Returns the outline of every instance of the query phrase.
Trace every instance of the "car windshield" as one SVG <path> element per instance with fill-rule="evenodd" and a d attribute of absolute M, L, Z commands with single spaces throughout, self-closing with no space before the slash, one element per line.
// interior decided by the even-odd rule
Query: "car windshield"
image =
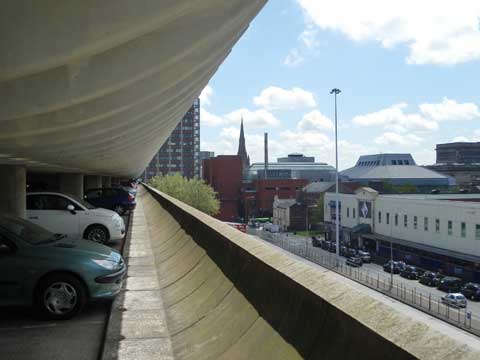
<path fill-rule="evenodd" d="M 63 235 L 53 233 L 37 225 L 15 216 L 9 215 L 0 215 L 0 228 L 7 233 L 12 234 L 22 239 L 30 244 L 35 245 L 42 244 L 55 241 L 60 239 L 64 237 Z"/>
<path fill-rule="evenodd" d="M 79 203 L 83 206 L 88 209 L 94 209 L 97 208 L 88 202 L 74 195 L 70 194 L 67 195 L 74 200 Z"/>

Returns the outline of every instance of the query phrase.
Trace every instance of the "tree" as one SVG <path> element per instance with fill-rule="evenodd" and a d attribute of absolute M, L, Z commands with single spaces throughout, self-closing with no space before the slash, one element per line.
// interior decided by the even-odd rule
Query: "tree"
<path fill-rule="evenodd" d="M 207 184 L 203 180 L 195 179 L 188 179 L 183 177 L 178 173 L 173 175 L 159 176 L 153 177 L 150 181 L 151 186 L 201 211 L 213 216 L 219 212 L 220 204 L 215 192 L 213 188 Z"/>
<path fill-rule="evenodd" d="M 321 193 L 316 203 L 316 207 L 312 208 L 311 211 L 311 216 L 308 218 L 311 219 L 312 224 L 315 223 L 323 223 L 324 221 L 324 193 Z"/>

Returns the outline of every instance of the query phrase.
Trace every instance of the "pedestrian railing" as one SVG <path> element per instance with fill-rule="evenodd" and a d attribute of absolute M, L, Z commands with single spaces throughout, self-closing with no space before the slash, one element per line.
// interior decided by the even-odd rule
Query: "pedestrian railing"
<path fill-rule="evenodd" d="M 468 308 L 460 308 L 449 306 L 441 302 L 439 297 L 430 293 L 426 293 L 415 287 L 407 287 L 403 281 L 392 281 L 391 275 L 385 276 L 379 273 L 373 274 L 359 267 L 352 267 L 347 265 L 342 261 L 338 261 L 334 253 L 326 254 L 321 249 L 310 246 L 309 241 L 301 244 L 297 243 L 292 243 L 292 239 L 279 234 L 275 234 L 259 232 L 258 235 L 269 242 L 286 250 L 294 254 L 351 279 L 395 299 L 463 329 L 480 337 L 480 319 L 477 315 L 472 313 Z"/>

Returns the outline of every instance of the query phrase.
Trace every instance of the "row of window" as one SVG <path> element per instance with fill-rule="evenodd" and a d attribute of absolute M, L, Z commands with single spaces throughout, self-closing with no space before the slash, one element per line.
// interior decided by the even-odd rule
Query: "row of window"
<path fill-rule="evenodd" d="M 359 162 L 357 166 L 376 166 L 380 165 L 380 160 L 375 160 L 373 161 L 363 161 Z M 391 160 L 390 163 L 392 165 L 410 165 L 410 164 L 409 160 Z"/>
<path fill-rule="evenodd" d="M 464 239 L 466 236 L 467 230 L 467 226 L 465 222 L 460 222 L 460 236 Z M 449 236 L 453 236 L 453 221 L 448 220 L 447 225 L 447 232 Z M 424 216 L 423 221 L 423 227 L 424 231 L 429 231 L 429 218 Z M 475 236 L 476 240 L 480 240 L 480 225 L 476 223 L 475 228 Z M 435 232 L 440 234 L 440 219 L 436 218 L 435 221 Z M 418 228 L 418 217 L 413 215 L 413 227 L 416 231 Z M 404 214 L 403 217 L 403 226 L 408 228 L 408 215 Z M 399 214 L 394 214 L 394 225 L 399 227 Z M 386 224 L 389 225 L 390 223 L 390 213 L 386 212 Z M 382 222 L 382 212 L 378 212 L 378 223 L 381 224 Z M 347 218 L 348 216 L 348 207 L 347 209 Z"/>

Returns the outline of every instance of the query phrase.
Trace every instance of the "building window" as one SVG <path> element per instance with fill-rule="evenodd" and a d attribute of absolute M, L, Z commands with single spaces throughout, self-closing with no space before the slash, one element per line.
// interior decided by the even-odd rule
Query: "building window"
<path fill-rule="evenodd" d="M 406 215 L 404 215 L 404 227 L 407 227 L 408 225 L 408 216 Z"/>
<path fill-rule="evenodd" d="M 350 211 L 348 210 L 350 210 L 348 206 L 347 209 L 347 219 L 350 215 Z"/>
<path fill-rule="evenodd" d="M 428 219 L 426 216 L 424 219 L 424 231 L 428 231 Z"/>
<path fill-rule="evenodd" d="M 398 214 L 395 214 L 394 221 L 395 226 L 398 226 Z"/>
<path fill-rule="evenodd" d="M 453 228 L 452 223 L 453 222 L 449 220 L 448 223 L 448 235 L 450 235 L 451 237 L 452 233 L 452 226 Z"/>
<path fill-rule="evenodd" d="M 463 222 L 461 224 L 461 237 L 464 238 L 466 237 L 466 224 L 467 223 Z"/>
<path fill-rule="evenodd" d="M 355 208 L 352 208 L 352 215 L 354 216 L 352 216 L 355 220 L 356 215 Z"/>
<path fill-rule="evenodd" d="M 389 225 L 390 223 L 390 215 L 387 211 L 386 216 L 386 224 Z"/>
<path fill-rule="evenodd" d="M 439 219 L 435 219 L 435 229 L 436 233 L 439 233 L 440 231 L 440 221 Z"/>
<path fill-rule="evenodd" d="M 382 218 L 381 213 L 382 212 L 378 212 L 378 223 L 381 223 Z"/>
<path fill-rule="evenodd" d="M 477 224 L 476 226 L 475 237 L 476 240 L 480 240 L 480 225 Z"/>
<path fill-rule="evenodd" d="M 416 216 L 414 216 L 413 221 L 414 229 L 416 230 L 418 226 L 418 217 Z"/>

